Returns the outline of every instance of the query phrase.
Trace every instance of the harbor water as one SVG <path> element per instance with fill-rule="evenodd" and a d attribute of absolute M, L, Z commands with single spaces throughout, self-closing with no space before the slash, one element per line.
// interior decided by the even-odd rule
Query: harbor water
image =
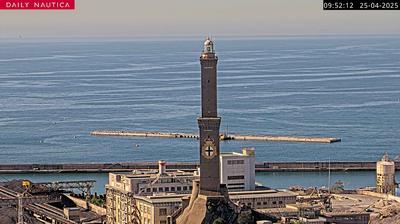
<path fill-rule="evenodd" d="M 181 132 L 195 133 L 198 129 L 196 120 L 200 112 L 200 68 L 198 59 L 202 46 L 202 39 L 172 40 L 22 40 L 0 40 L 0 163 L 59 163 L 153 161 L 161 159 L 169 161 L 198 161 L 198 143 L 193 139 L 166 139 L 144 138 L 100 137 L 89 136 L 90 131 L 100 129 Z M 400 154 L 400 47 L 399 36 L 378 37 L 356 36 L 326 36 L 322 37 L 227 38 L 215 38 L 215 46 L 219 58 L 218 79 L 219 114 L 222 118 L 221 131 L 229 133 L 329 137 L 341 138 L 343 142 L 332 144 L 320 144 L 242 141 L 221 143 L 222 151 L 238 151 L 243 147 L 255 147 L 258 161 L 312 161 L 316 160 L 349 161 L 376 161 L 387 151 L 392 158 Z M 307 184 L 311 180 L 321 186 L 324 175 L 317 173 L 283 173 L 287 178 L 277 179 L 282 173 L 258 174 L 259 181 L 281 188 L 280 181 L 287 179 Z M 374 184 L 374 174 L 362 172 L 342 175 L 353 182 L 361 181 L 364 174 L 368 176 L 366 184 Z"/>

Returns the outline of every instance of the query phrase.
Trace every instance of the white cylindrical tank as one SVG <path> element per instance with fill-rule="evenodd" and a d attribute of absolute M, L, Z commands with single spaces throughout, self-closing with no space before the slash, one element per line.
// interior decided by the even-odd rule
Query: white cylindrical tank
<path fill-rule="evenodd" d="M 166 171 L 166 161 L 164 160 L 160 160 L 158 161 L 159 169 L 159 175 L 164 175 Z"/>

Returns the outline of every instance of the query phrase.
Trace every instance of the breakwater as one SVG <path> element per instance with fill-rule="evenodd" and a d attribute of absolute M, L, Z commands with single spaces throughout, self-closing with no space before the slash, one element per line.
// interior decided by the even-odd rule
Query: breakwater
<path fill-rule="evenodd" d="M 270 141 L 293 142 L 318 143 L 331 143 L 340 142 L 341 140 L 340 138 L 322 137 L 306 137 L 284 136 L 258 135 L 249 135 L 227 134 L 220 134 L 220 140 L 237 140 L 260 141 Z M 96 130 L 89 133 L 94 136 L 111 136 L 134 137 L 146 137 L 169 138 L 190 138 L 197 139 L 199 138 L 198 134 L 188 133 L 159 132 L 157 131 L 130 131 L 108 130 Z"/>
<path fill-rule="evenodd" d="M 158 169 L 158 162 L 127 162 L 125 163 L 104 163 L 72 164 L 0 164 L 0 173 L 83 173 L 122 172 L 127 172 L 136 169 Z M 372 161 L 334 161 L 330 162 L 326 161 L 310 161 L 305 162 L 256 162 L 256 172 L 282 172 L 287 171 L 293 172 L 316 171 L 326 171 L 330 169 L 332 171 L 372 171 L 376 169 L 376 162 Z M 167 169 L 178 170 L 186 170 L 190 171 L 198 168 L 199 164 L 195 162 L 169 162 L 167 165 Z M 400 170 L 400 162 L 396 162 L 396 169 Z"/>

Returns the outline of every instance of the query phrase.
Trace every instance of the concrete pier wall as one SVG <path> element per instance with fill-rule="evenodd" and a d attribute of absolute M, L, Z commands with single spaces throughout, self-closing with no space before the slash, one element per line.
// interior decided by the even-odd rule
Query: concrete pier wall
<path fill-rule="evenodd" d="M 77 164 L 0 164 L 0 173 L 46 173 L 91 172 L 126 172 L 135 169 L 158 169 L 158 162 L 131 162 L 129 163 L 99 163 Z M 307 162 L 256 162 L 256 172 L 272 172 L 289 171 L 293 172 L 297 171 L 301 172 L 308 171 L 326 171 L 330 169 L 333 171 L 349 171 L 376 170 L 376 162 L 372 161 L 335 161 L 331 162 L 323 161 L 309 161 Z M 192 162 L 170 162 L 166 164 L 168 170 L 194 170 L 198 168 L 198 163 Z M 396 169 L 400 170 L 400 162 L 396 162 Z"/>
<path fill-rule="evenodd" d="M 270 141 L 293 142 L 318 143 L 329 143 L 340 142 L 341 140 L 340 138 L 320 137 L 306 137 L 284 136 L 257 135 L 242 135 L 230 134 L 226 135 L 222 134 L 220 136 L 220 140 L 237 140 L 260 141 Z M 179 133 L 159 132 L 153 131 L 155 132 L 135 131 L 128 131 L 106 130 L 97 130 L 89 133 L 94 136 L 112 136 L 135 137 L 147 137 L 170 138 L 191 138 L 198 139 L 198 134 L 188 133 Z"/>
<path fill-rule="evenodd" d="M 376 162 L 362 161 L 335 161 L 331 162 L 325 161 L 308 161 L 306 162 L 260 162 L 256 163 L 256 171 L 315 171 L 323 171 L 328 170 L 337 171 L 358 170 L 356 171 L 363 170 L 376 170 Z M 400 163 L 396 163 L 397 168 L 400 168 Z"/>

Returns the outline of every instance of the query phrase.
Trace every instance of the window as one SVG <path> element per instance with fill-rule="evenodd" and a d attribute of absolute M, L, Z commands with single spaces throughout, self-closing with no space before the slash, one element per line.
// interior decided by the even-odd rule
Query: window
<path fill-rule="evenodd" d="M 169 191 L 169 187 L 165 187 L 165 192 L 168 192 Z"/>
<path fill-rule="evenodd" d="M 229 187 L 228 185 L 228 189 L 231 190 L 242 190 L 245 188 L 243 187 Z"/>
<path fill-rule="evenodd" d="M 227 187 L 232 186 L 243 186 L 244 188 L 245 183 L 241 182 L 242 183 L 230 183 L 226 184 L 229 186 Z"/>
<path fill-rule="evenodd" d="M 183 190 L 186 191 L 187 191 L 187 186 L 183 186 Z"/>
<path fill-rule="evenodd" d="M 153 192 L 157 192 L 157 188 L 153 188 L 153 190 L 152 188 Z"/>
<path fill-rule="evenodd" d="M 227 179 L 230 180 L 235 180 L 244 179 L 244 176 L 242 175 L 238 175 L 240 176 L 228 176 Z"/>
<path fill-rule="evenodd" d="M 161 219 L 160 224 L 167 224 L 166 220 L 162 220 Z"/>
<path fill-rule="evenodd" d="M 262 203 L 261 202 L 257 202 L 257 205 L 261 205 Z"/>
<path fill-rule="evenodd" d="M 162 215 L 163 216 L 167 215 L 167 209 L 165 208 L 161 208 L 160 207 L 159 212 L 160 217 Z"/>
<path fill-rule="evenodd" d="M 175 191 L 175 187 L 171 187 L 171 191 L 175 192 L 173 191 Z"/>
<path fill-rule="evenodd" d="M 244 164 L 244 160 L 228 160 L 227 163 L 229 165 L 231 165 Z"/>
<path fill-rule="evenodd" d="M 182 189 L 179 185 L 177 188 L 177 191 L 181 191 Z"/>
<path fill-rule="evenodd" d="M 274 201 L 271 203 L 275 205 L 276 203 L 276 201 Z"/>
<path fill-rule="evenodd" d="M 189 188 L 191 191 L 193 187 L 191 186 L 189 186 Z"/>
<path fill-rule="evenodd" d="M 152 189 L 148 188 L 147 187 L 146 192 L 151 192 L 151 190 Z"/>
<path fill-rule="evenodd" d="M 163 188 L 161 187 L 159 187 L 159 192 L 163 192 Z"/>
<path fill-rule="evenodd" d="M 279 201 L 279 204 L 283 204 L 283 202 L 281 201 Z"/>

